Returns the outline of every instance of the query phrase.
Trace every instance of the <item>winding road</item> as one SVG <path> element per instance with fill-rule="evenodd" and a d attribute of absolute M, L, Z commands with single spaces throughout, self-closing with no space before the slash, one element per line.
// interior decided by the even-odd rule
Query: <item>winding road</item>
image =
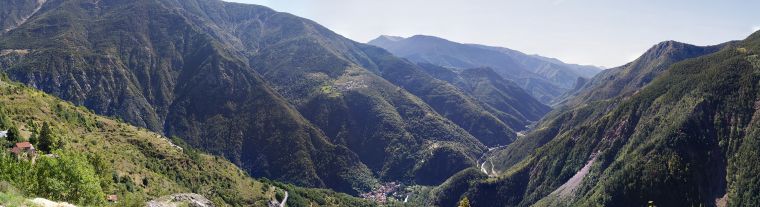
<path fill-rule="evenodd" d="M 289 195 L 287 191 L 285 191 L 285 194 L 283 199 L 280 203 L 279 206 L 281 207 L 285 207 L 286 205 L 287 200 Z"/>
<path fill-rule="evenodd" d="M 503 146 L 499 146 L 491 148 L 490 148 L 484 153 L 481 156 L 477 161 L 477 163 L 482 172 L 489 176 L 496 176 L 497 174 L 494 168 L 495 168 L 492 159 L 489 158 L 488 155 L 491 151 L 497 150 L 507 146 L 505 145 Z M 491 163 L 490 164 L 490 173 L 489 171 L 486 167 L 487 162 Z"/>

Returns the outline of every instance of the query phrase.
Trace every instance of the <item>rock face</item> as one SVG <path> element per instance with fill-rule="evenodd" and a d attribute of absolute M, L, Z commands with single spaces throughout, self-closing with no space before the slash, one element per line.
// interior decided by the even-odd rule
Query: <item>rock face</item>
<path fill-rule="evenodd" d="M 177 207 L 181 206 L 198 207 L 215 207 L 215 205 L 209 200 L 201 195 L 189 193 L 184 193 L 180 194 L 174 194 L 167 196 L 162 197 L 158 199 L 150 201 L 146 203 L 146 207 Z"/>

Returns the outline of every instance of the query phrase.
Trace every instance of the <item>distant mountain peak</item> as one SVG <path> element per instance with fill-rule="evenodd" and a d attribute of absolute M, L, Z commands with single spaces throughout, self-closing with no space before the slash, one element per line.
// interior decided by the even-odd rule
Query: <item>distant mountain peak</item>
<path fill-rule="evenodd" d="M 411 39 L 425 39 L 442 40 L 447 40 L 445 39 L 440 37 L 428 35 L 417 34 L 419 35 L 415 35 L 408 38 Z"/>
<path fill-rule="evenodd" d="M 445 43 L 456 43 L 449 40 L 439 37 L 434 36 L 417 34 L 407 38 L 401 37 L 400 36 L 382 35 L 368 42 L 368 44 L 377 45 L 383 45 L 387 44 L 398 43 L 402 41 L 420 41 L 424 42 Z M 455 44 L 460 44 L 459 42 Z"/>
<path fill-rule="evenodd" d="M 651 50 L 670 50 L 675 48 L 678 47 L 692 46 L 696 47 L 697 46 L 693 45 L 676 41 L 672 40 L 667 40 L 669 41 L 664 41 L 657 44 L 650 49 Z"/>
<path fill-rule="evenodd" d="M 380 36 L 374 39 L 369 41 L 368 44 L 379 45 L 393 44 L 394 43 L 405 40 L 406 38 L 398 36 L 384 35 L 380 35 Z"/>
<path fill-rule="evenodd" d="M 698 53 L 706 48 L 719 48 L 720 46 L 715 47 L 713 46 L 699 46 L 672 40 L 668 40 L 656 44 L 649 49 L 640 57 L 638 61 L 650 61 L 656 59 L 660 59 L 664 58 L 668 59 L 672 58 L 681 59 L 673 56 L 681 56 L 688 57 L 695 56 L 694 53 Z"/>
<path fill-rule="evenodd" d="M 404 37 L 396 36 L 386 35 L 382 35 L 375 39 L 382 39 L 392 41 L 399 41 L 405 39 Z"/>

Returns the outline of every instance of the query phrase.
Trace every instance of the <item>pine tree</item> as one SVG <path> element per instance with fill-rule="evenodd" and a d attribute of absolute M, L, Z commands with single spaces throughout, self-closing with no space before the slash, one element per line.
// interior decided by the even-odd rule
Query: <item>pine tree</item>
<path fill-rule="evenodd" d="M 39 142 L 39 146 L 38 147 L 41 151 L 46 152 L 50 152 L 55 145 L 56 145 L 57 141 L 48 123 L 46 122 L 45 121 L 38 137 Z"/>
<path fill-rule="evenodd" d="M 8 131 L 7 136 L 7 140 L 12 143 L 16 143 L 21 141 L 21 138 L 19 130 L 15 126 L 11 126 Z"/>
<path fill-rule="evenodd" d="M 39 141 L 38 137 L 36 133 L 32 133 L 29 138 L 29 141 L 32 145 L 37 146 L 39 145 Z"/>
<path fill-rule="evenodd" d="M 463 197 L 460 201 L 458 205 L 458 207 L 470 207 L 469 200 L 467 197 Z"/>
<path fill-rule="evenodd" d="M 12 125 L 10 118 L 4 114 L 6 113 L 4 111 L 1 107 L 0 110 L 0 129 L 9 129 Z"/>

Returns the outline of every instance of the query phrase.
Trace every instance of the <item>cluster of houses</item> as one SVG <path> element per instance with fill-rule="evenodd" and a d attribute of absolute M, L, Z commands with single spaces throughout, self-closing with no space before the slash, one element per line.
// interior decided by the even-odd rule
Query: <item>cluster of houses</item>
<path fill-rule="evenodd" d="M 393 197 L 399 200 L 402 196 L 399 190 L 401 188 L 401 184 L 396 182 L 390 182 L 382 185 L 378 188 L 370 192 L 364 193 L 360 195 L 363 198 L 369 200 L 374 201 L 378 203 L 383 204 L 387 203 L 389 197 Z"/>

